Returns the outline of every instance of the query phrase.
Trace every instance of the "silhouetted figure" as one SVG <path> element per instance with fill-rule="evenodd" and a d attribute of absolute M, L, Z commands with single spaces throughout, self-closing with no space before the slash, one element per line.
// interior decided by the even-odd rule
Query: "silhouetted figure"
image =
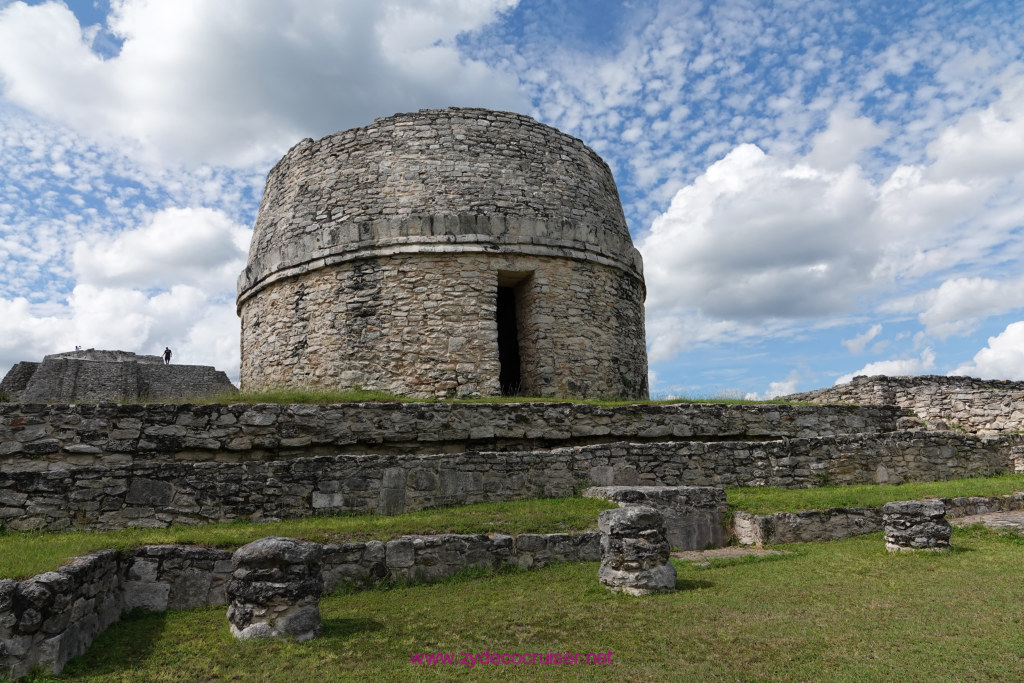
<path fill-rule="evenodd" d="M 165 347 L 163 354 L 162 354 L 165 366 L 171 362 L 172 352 L 169 347 Z"/>

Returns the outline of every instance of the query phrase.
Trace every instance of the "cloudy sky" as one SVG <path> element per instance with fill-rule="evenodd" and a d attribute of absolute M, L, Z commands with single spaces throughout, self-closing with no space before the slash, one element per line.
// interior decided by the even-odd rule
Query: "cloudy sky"
<path fill-rule="evenodd" d="M 480 106 L 523 112 L 584 140 L 607 160 L 614 172 L 635 243 L 644 255 L 647 284 L 647 336 L 654 395 L 762 397 L 826 386 L 858 374 L 957 374 L 1024 380 L 1024 4 L 1017 0 L 906 2 L 839 0 L 79 0 L 50 2 L 0 0 L 0 375 L 16 362 L 79 346 L 157 353 L 170 344 L 180 362 L 214 365 L 238 377 L 238 326 L 233 299 L 267 170 L 295 141 L 367 124 L 377 117 L 429 107 Z"/>

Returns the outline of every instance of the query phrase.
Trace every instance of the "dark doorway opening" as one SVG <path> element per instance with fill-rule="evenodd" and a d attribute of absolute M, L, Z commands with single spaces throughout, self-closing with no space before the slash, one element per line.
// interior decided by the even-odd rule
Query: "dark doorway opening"
<path fill-rule="evenodd" d="M 501 394 L 505 396 L 513 396 L 519 394 L 522 384 L 520 351 L 519 346 L 519 336 L 516 311 L 516 296 L 514 287 L 498 286 L 496 314 L 498 334 L 498 347 L 500 368 L 499 379 Z"/>

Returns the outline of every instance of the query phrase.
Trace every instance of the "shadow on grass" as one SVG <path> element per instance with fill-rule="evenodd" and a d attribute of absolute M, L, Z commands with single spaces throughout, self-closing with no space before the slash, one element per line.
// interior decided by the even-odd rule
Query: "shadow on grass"
<path fill-rule="evenodd" d="M 677 578 L 676 585 L 676 591 L 689 591 L 701 589 L 713 588 L 716 584 L 709 581 L 703 580 L 681 579 Z"/>
<path fill-rule="evenodd" d="M 320 637 L 335 639 L 345 639 L 358 634 L 378 631 L 383 629 L 384 625 L 380 622 L 372 619 L 360 618 L 347 618 L 333 617 L 322 619 L 323 629 Z"/>
<path fill-rule="evenodd" d="M 121 620 L 97 636 L 85 653 L 72 659 L 62 672 L 64 676 L 72 676 L 82 671 L 87 671 L 91 675 L 121 673 L 131 668 L 131 662 L 148 659 L 166 627 L 167 613 L 147 611 L 136 609 L 123 616 Z M 48 678 L 38 680 L 54 680 Z"/>

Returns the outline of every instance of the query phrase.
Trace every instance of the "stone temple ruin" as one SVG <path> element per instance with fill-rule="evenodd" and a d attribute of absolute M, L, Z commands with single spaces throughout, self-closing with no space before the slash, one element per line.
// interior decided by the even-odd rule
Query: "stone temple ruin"
<path fill-rule="evenodd" d="M 1024 472 L 1024 383 L 936 377 L 872 377 L 790 398 L 801 403 L 748 405 L 421 402 L 308 405 L 154 403 L 117 405 L 67 387 L 39 401 L 29 390 L 55 367 L 74 368 L 75 388 L 91 369 L 116 358 L 72 358 L 63 353 L 38 365 L 19 364 L 4 381 L 14 400 L 0 404 L 0 532 L 112 529 L 355 513 L 390 514 L 469 503 L 583 495 L 654 509 L 643 524 L 605 524 L 602 533 L 426 535 L 318 545 L 302 563 L 276 561 L 267 569 L 307 581 L 297 609 L 310 608 L 314 594 L 404 580 L 438 581 L 471 567 L 534 569 L 558 562 L 604 562 L 606 584 L 635 593 L 672 589 L 667 552 L 727 544 L 789 542 L 882 530 L 882 510 L 863 508 L 728 516 L 723 486 L 802 487 L 931 481 Z M 609 171 L 583 143 L 517 114 L 450 109 L 399 115 L 293 148 L 271 172 L 239 291 L 244 389 L 284 386 L 364 387 L 423 397 L 515 394 L 550 396 L 647 396 L 643 327 L 644 284 Z M 91 553 L 55 570 L 21 580 L 0 578 L 0 676 L 18 677 L 39 666 L 55 672 L 134 607 L 160 611 L 233 603 L 236 631 L 273 632 L 253 619 L 261 609 L 289 610 L 262 586 L 245 586 L 247 566 L 229 550 L 164 545 Z M 998 498 L 943 499 L 948 516 L 1024 508 L 1024 492 Z M 149 371 L 172 370 L 129 355 L 121 358 L 115 386 L 142 382 Z M 313 635 L 319 622 L 306 610 L 307 628 L 290 632 Z"/>
<path fill-rule="evenodd" d="M 242 324 L 240 378 L 245 391 L 284 386 L 374 389 L 416 397 L 507 395 L 646 398 L 648 390 L 643 311 L 645 291 L 640 254 L 632 244 L 611 172 L 599 156 L 580 141 L 522 115 L 478 109 L 449 108 L 378 119 L 371 125 L 296 144 L 271 171 L 257 218 L 247 266 L 239 280 L 237 305 Z"/>
<path fill-rule="evenodd" d="M 159 355 L 138 355 L 131 352 L 89 349 L 48 355 L 40 362 L 21 362 L 15 365 L 0 382 L 0 393 L 10 402 L 33 403 L 92 403 L 107 402 L 178 401 L 236 391 L 224 372 L 209 366 L 165 364 Z"/>

